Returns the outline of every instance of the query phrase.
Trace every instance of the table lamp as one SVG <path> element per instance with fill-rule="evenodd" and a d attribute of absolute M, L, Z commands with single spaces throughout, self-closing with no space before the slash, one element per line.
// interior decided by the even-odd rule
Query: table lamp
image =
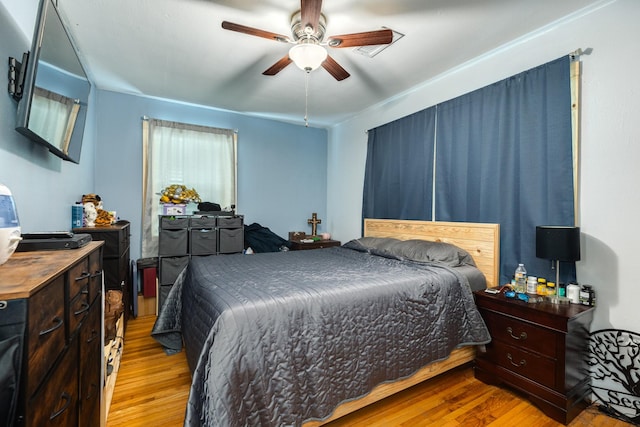
<path fill-rule="evenodd" d="M 536 226 L 536 257 L 555 261 L 556 275 L 556 285 L 559 285 L 559 262 L 574 262 L 580 260 L 580 228 L 568 226 Z"/>

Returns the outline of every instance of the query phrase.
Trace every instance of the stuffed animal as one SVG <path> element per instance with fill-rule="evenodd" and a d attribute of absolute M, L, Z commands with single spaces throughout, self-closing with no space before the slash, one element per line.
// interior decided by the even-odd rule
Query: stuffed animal
<path fill-rule="evenodd" d="M 99 195 L 95 194 L 86 194 L 82 196 L 82 201 L 84 208 L 84 222 L 86 227 L 103 226 L 108 226 L 114 222 L 113 216 L 107 211 L 103 209 L 102 201 Z M 88 204 L 91 207 L 87 208 Z"/>
<path fill-rule="evenodd" d="M 96 219 L 98 215 L 98 212 L 94 204 L 90 202 L 83 203 L 84 213 L 84 227 L 94 227 Z"/>
<path fill-rule="evenodd" d="M 102 209 L 102 201 L 99 195 L 91 193 L 90 194 L 86 194 L 82 195 L 82 204 L 89 203 L 93 203 L 96 209 Z"/>

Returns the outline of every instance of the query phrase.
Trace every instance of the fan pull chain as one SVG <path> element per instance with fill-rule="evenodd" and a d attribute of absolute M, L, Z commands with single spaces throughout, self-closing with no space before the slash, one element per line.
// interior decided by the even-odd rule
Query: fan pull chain
<path fill-rule="evenodd" d="M 305 113 L 304 117 L 305 127 L 308 127 L 308 97 L 309 81 L 310 71 L 306 71 L 305 74 Z"/>

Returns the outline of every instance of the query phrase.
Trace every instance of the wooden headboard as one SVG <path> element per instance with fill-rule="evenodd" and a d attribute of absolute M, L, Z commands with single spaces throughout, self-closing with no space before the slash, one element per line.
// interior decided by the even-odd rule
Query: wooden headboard
<path fill-rule="evenodd" d="M 478 267 L 486 277 L 488 287 L 499 286 L 499 247 L 500 243 L 499 224 L 479 223 L 447 222 L 403 220 L 379 219 L 364 219 L 364 237 L 391 237 L 403 240 L 416 239 L 445 242 L 456 245 L 470 253 Z"/>

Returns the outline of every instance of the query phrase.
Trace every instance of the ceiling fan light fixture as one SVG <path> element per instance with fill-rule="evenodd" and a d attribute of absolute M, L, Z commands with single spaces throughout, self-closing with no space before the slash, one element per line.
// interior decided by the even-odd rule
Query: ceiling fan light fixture
<path fill-rule="evenodd" d="M 313 43 L 300 43 L 292 47 L 289 51 L 289 58 L 301 69 L 308 72 L 315 70 L 327 59 L 327 51 L 323 46 Z"/>

